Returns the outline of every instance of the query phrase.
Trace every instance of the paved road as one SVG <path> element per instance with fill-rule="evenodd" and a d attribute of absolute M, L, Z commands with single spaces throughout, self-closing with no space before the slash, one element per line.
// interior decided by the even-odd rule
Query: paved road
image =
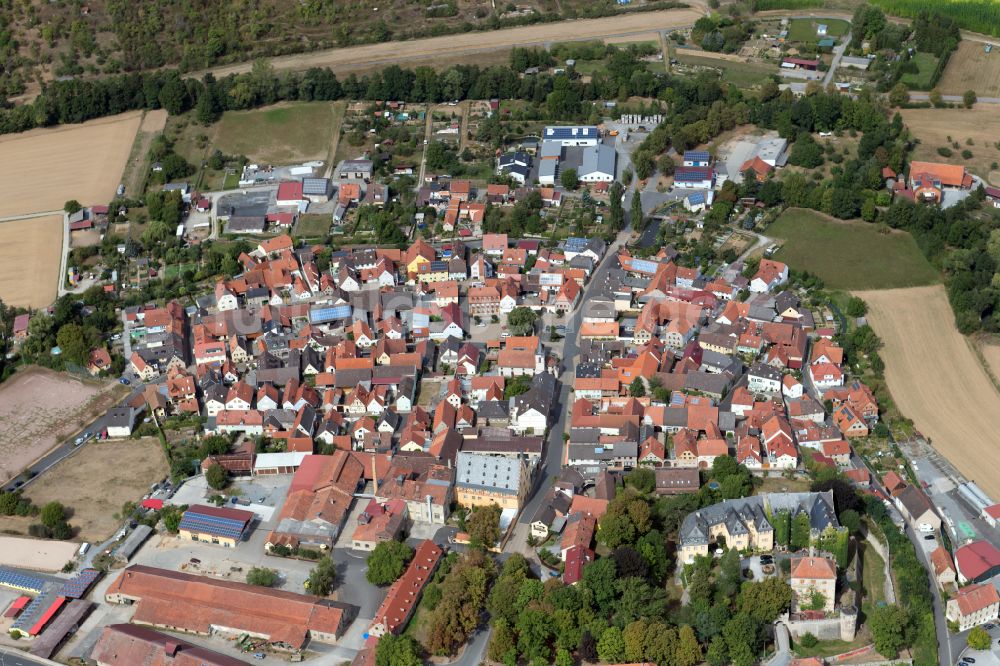
<path fill-rule="evenodd" d="M 776 650 L 776 654 L 767 662 L 766 666 L 790 666 L 792 659 L 788 629 L 784 623 L 779 623 L 775 625 Z"/>
<path fill-rule="evenodd" d="M 929 101 L 929 93 L 923 92 L 910 92 L 910 97 L 911 101 Z M 994 97 L 977 97 L 977 103 L 992 104 L 1000 104 L 1000 98 Z M 955 103 L 963 103 L 963 98 L 959 95 L 942 95 L 942 99 L 945 101 Z"/>
<path fill-rule="evenodd" d="M 56 664 L 56 662 L 44 659 L 15 650 L 11 648 L 0 647 L 0 666 L 37 666 L 42 665 L 47 666 Z"/>
<path fill-rule="evenodd" d="M 576 309 L 571 313 L 565 323 L 566 329 L 561 358 L 563 371 L 560 377 L 561 387 L 555 408 L 557 416 L 555 422 L 550 428 L 543 465 L 536 484 L 536 491 L 521 513 L 519 522 L 523 524 L 531 523 L 545 496 L 544 490 L 551 486 L 552 480 L 557 476 L 562 465 L 563 453 L 563 433 L 567 431 L 570 392 L 575 374 L 574 370 L 579 352 L 578 335 L 582 317 L 582 307 L 578 305 Z M 636 180 L 633 180 L 633 187 L 629 188 L 624 205 L 626 224 L 616 239 L 609 247 L 601 261 L 595 269 L 581 295 L 580 303 L 585 303 L 592 288 L 606 280 L 611 269 L 615 262 L 612 258 L 625 243 L 631 234 L 630 206 Z"/>
<path fill-rule="evenodd" d="M 834 48 L 833 54 L 834 54 L 831 64 L 823 80 L 824 87 L 831 83 L 839 63 L 852 39 L 852 35 L 849 31 L 840 42 L 838 46 Z"/>

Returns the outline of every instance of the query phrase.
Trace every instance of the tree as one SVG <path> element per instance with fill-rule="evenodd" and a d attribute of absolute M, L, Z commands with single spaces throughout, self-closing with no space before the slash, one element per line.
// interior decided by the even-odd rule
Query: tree
<path fill-rule="evenodd" d="M 205 473 L 206 481 L 210 488 L 217 490 L 225 488 L 228 483 L 228 473 L 219 463 L 212 463 L 207 469 Z"/>
<path fill-rule="evenodd" d="M 971 649 L 978 650 L 988 650 L 991 644 L 991 637 L 989 633 L 980 626 L 975 626 L 970 632 L 967 638 L 968 645 Z"/>
<path fill-rule="evenodd" d="M 413 548 L 402 542 L 394 540 L 379 542 L 368 558 L 367 563 L 366 579 L 373 585 L 388 585 L 397 580 L 402 574 L 407 564 L 414 554 Z"/>
<path fill-rule="evenodd" d="M 187 510 L 187 505 L 165 505 L 161 511 L 160 516 L 164 523 L 165 529 L 172 534 L 176 534 L 179 530 L 179 526 L 183 513 Z"/>
<path fill-rule="evenodd" d="M 639 467 L 628 473 L 625 477 L 625 484 L 636 489 L 642 493 L 651 493 L 655 488 L 655 472 L 647 467 Z"/>
<path fill-rule="evenodd" d="M 0 493 L 0 515 L 10 516 L 15 514 L 19 503 L 19 497 L 16 493 L 4 491 Z"/>
<path fill-rule="evenodd" d="M 583 572 L 583 584 L 592 594 L 598 608 L 606 612 L 610 610 L 618 596 L 615 583 L 617 579 L 616 565 L 613 559 L 607 558 L 600 558 L 584 566 Z"/>
<path fill-rule="evenodd" d="M 633 397 L 640 398 L 646 396 L 646 388 L 642 377 L 637 376 L 631 383 L 629 386 L 629 395 Z"/>
<path fill-rule="evenodd" d="M 562 186 L 569 190 L 575 190 L 578 185 L 578 174 L 577 170 L 573 168 L 569 168 L 562 172 L 560 178 Z"/>
<path fill-rule="evenodd" d="M 673 663 L 677 666 L 693 666 L 701 661 L 703 657 L 702 650 L 692 627 L 688 625 L 684 625 L 679 628 L 677 646 Z"/>
<path fill-rule="evenodd" d="M 491 637 L 487 649 L 487 653 L 490 660 L 497 662 L 503 662 L 508 654 L 513 651 L 516 655 L 514 635 L 506 619 L 500 618 L 493 622 Z"/>
<path fill-rule="evenodd" d="M 645 652 L 645 646 L 647 623 L 642 620 L 637 620 L 627 624 L 622 633 L 624 648 L 624 657 L 627 662 L 635 663 L 643 660 Z"/>
<path fill-rule="evenodd" d="M 538 314 L 526 307 L 521 306 L 513 308 L 508 315 L 508 327 L 512 335 L 530 335 L 534 330 L 534 325 L 538 318 Z"/>
<path fill-rule="evenodd" d="M 86 364 L 89 354 L 89 349 L 87 337 L 84 328 L 78 324 L 72 323 L 67 323 L 60 328 L 57 334 L 56 339 L 57 343 L 60 348 L 62 356 L 68 361 L 80 365 Z"/>
<path fill-rule="evenodd" d="M 625 646 L 622 631 L 617 627 L 613 626 L 605 629 L 602 634 L 597 646 L 598 655 L 602 661 L 609 663 L 620 663 L 624 661 L 625 657 Z"/>
<path fill-rule="evenodd" d="M 59 501 L 52 501 L 45 504 L 41 509 L 39 516 L 41 523 L 47 528 L 52 529 L 58 524 L 66 520 L 66 515 L 65 508 Z"/>
<path fill-rule="evenodd" d="M 789 511 L 785 509 L 780 509 L 774 516 L 775 542 L 783 546 L 788 546 L 790 542 L 791 518 Z"/>
<path fill-rule="evenodd" d="M 883 656 L 889 658 L 894 658 L 906 643 L 906 633 L 908 616 L 906 610 L 896 605 L 886 605 L 873 609 L 869 622 L 869 628 L 871 632 L 876 650 Z"/>
<path fill-rule="evenodd" d="M 929 96 L 929 100 L 934 107 L 941 107 L 943 100 L 941 92 L 936 88 L 935 88 L 930 91 Z"/>
<path fill-rule="evenodd" d="M 839 516 L 839 521 L 841 525 L 847 529 L 849 533 L 855 534 L 859 534 L 861 529 L 861 520 L 858 512 L 852 509 L 848 509 L 841 512 Z"/>
<path fill-rule="evenodd" d="M 251 585 L 267 587 L 272 587 L 277 583 L 279 579 L 277 570 L 261 567 L 253 567 L 248 571 L 246 582 Z"/>
<path fill-rule="evenodd" d="M 798 513 L 792 521 L 790 546 L 794 550 L 800 550 L 808 547 L 810 543 L 811 526 L 808 514 L 804 513 Z"/>
<path fill-rule="evenodd" d="M 889 96 L 889 101 L 892 106 L 899 107 L 909 103 L 909 91 L 906 85 L 901 82 L 895 85 L 890 91 Z"/>
<path fill-rule="evenodd" d="M 474 547 L 489 548 L 494 546 L 499 540 L 501 535 L 499 523 L 502 511 L 498 504 L 476 507 L 466 522 L 467 530 L 470 536 L 470 545 Z"/>
<path fill-rule="evenodd" d="M 752 666 L 756 661 L 756 654 L 759 647 L 759 641 L 760 635 L 759 626 L 747 613 L 741 612 L 733 616 L 724 626 L 722 634 L 728 649 L 729 661 L 735 666 Z"/>
<path fill-rule="evenodd" d="M 311 593 L 317 596 L 324 597 L 329 595 L 332 591 L 336 582 L 336 571 L 334 563 L 330 555 L 324 555 L 317 563 L 311 571 L 305 584 L 306 589 Z"/>
<path fill-rule="evenodd" d="M 856 318 L 865 316 L 868 311 L 867 305 L 862 298 L 854 296 L 849 299 L 846 308 L 846 313 L 848 316 Z"/>
<path fill-rule="evenodd" d="M 801 132 L 793 145 L 787 161 L 791 164 L 808 168 L 814 168 L 823 164 L 823 149 L 813 138 L 811 134 L 807 132 Z"/>
<path fill-rule="evenodd" d="M 820 591 L 814 589 L 810 591 L 807 602 L 800 606 L 805 610 L 822 610 L 826 605 L 826 596 Z"/>
<path fill-rule="evenodd" d="M 75 199 L 72 199 L 65 202 L 64 207 L 65 212 L 71 215 L 79 212 L 82 208 L 81 204 Z"/>
<path fill-rule="evenodd" d="M 379 639 L 376 649 L 375 666 L 420 666 L 424 663 L 419 653 L 419 646 L 413 638 L 405 635 L 399 636 L 391 634 L 386 634 Z"/>
<path fill-rule="evenodd" d="M 630 220 L 633 230 L 637 231 L 642 228 L 644 219 L 641 200 L 641 194 L 636 190 L 633 195 L 630 212 Z"/>
<path fill-rule="evenodd" d="M 645 578 L 648 572 L 648 565 L 642 555 L 633 548 L 629 546 L 620 546 L 612 552 L 612 558 L 615 562 L 618 575 L 620 578 L 633 577 Z"/>
<path fill-rule="evenodd" d="M 792 589 L 786 581 L 778 577 L 770 577 L 760 581 L 749 581 L 743 583 L 736 605 L 738 609 L 747 613 L 757 621 L 763 623 L 771 623 L 790 607 L 792 596 Z"/>
<path fill-rule="evenodd" d="M 975 90 L 966 90 L 963 94 L 963 103 L 966 108 L 971 108 L 977 101 L 977 96 Z"/>

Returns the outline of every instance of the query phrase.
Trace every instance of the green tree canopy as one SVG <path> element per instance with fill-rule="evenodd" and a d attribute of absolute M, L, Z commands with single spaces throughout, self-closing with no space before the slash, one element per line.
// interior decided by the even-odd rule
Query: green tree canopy
<path fill-rule="evenodd" d="M 896 605 L 886 605 L 874 608 L 869 620 L 869 628 L 871 632 L 876 650 L 883 656 L 889 658 L 894 658 L 906 644 L 906 635 L 908 618 L 906 610 Z"/>
<path fill-rule="evenodd" d="M 205 475 L 206 481 L 210 488 L 217 490 L 225 488 L 228 484 L 228 472 L 219 463 L 214 463 L 207 468 Z"/>
<path fill-rule="evenodd" d="M 309 592 L 317 596 L 324 597 L 329 595 L 332 591 L 336 582 L 336 572 L 335 565 L 330 555 L 324 555 L 316 564 L 310 573 L 305 585 Z"/>
<path fill-rule="evenodd" d="M 374 585 L 388 585 L 395 581 L 401 576 L 414 553 L 413 548 L 402 542 L 392 540 L 378 543 L 368 558 L 366 576 L 368 582 Z"/>
<path fill-rule="evenodd" d="M 246 580 L 248 584 L 257 586 L 270 587 L 274 586 L 279 581 L 278 572 L 274 569 L 259 567 L 252 567 L 248 572 Z"/>

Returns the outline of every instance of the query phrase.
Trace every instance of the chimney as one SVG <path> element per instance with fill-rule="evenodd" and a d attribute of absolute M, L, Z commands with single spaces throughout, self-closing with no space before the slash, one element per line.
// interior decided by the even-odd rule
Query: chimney
<path fill-rule="evenodd" d="M 176 641 L 168 640 L 164 645 L 165 654 L 169 657 L 175 657 L 180 648 L 180 644 Z"/>

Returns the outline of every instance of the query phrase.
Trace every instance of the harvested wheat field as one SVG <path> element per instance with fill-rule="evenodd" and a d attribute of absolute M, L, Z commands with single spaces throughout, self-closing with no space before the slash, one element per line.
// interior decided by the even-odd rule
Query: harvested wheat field
<path fill-rule="evenodd" d="M 106 203 L 113 199 L 142 118 L 142 111 L 136 111 L 80 124 L 41 129 L 0 137 L 0 203 L 0 218 L 39 212 L 61 210 L 66 200 L 75 199 L 85 206 Z"/>
<path fill-rule="evenodd" d="M 1000 477 L 992 472 L 1000 467 L 1000 447 L 996 445 L 995 434 L 1000 428 L 1000 396 L 968 342 L 958 331 L 943 285 L 903 289 L 857 292 L 869 305 L 868 320 L 885 344 L 881 354 L 885 362 L 888 386 L 901 413 L 914 421 L 918 430 L 930 439 L 935 448 L 969 478 L 974 480 L 991 496 L 1000 498 Z"/>
<path fill-rule="evenodd" d="M 995 143 L 1000 135 L 1000 117 L 994 104 L 981 104 L 972 109 L 899 109 L 904 122 L 918 142 L 911 159 L 961 164 L 980 177 L 986 178 L 992 169 L 992 164 L 1000 161 L 1000 150 Z M 951 151 L 951 157 L 943 156 L 937 151 L 941 147 Z M 962 157 L 961 152 L 967 149 L 973 154 L 968 160 Z"/>
<path fill-rule="evenodd" d="M 0 386 L 0 483 L 4 483 L 51 449 L 60 441 L 75 433 L 94 417 L 110 408 L 122 392 L 118 384 L 110 384 L 103 388 L 96 383 L 86 382 L 47 369 L 35 367 L 21 371 Z"/>
<path fill-rule="evenodd" d="M 38 308 L 49 306 L 57 296 L 63 238 L 63 214 L 0 222 L 0 298 L 9 305 Z"/>
<path fill-rule="evenodd" d="M 943 94 L 961 95 L 967 90 L 975 90 L 980 97 L 1000 97 L 1000 60 L 996 51 L 986 54 L 983 43 L 974 41 L 961 41 L 956 52 L 952 54 L 937 87 Z"/>

